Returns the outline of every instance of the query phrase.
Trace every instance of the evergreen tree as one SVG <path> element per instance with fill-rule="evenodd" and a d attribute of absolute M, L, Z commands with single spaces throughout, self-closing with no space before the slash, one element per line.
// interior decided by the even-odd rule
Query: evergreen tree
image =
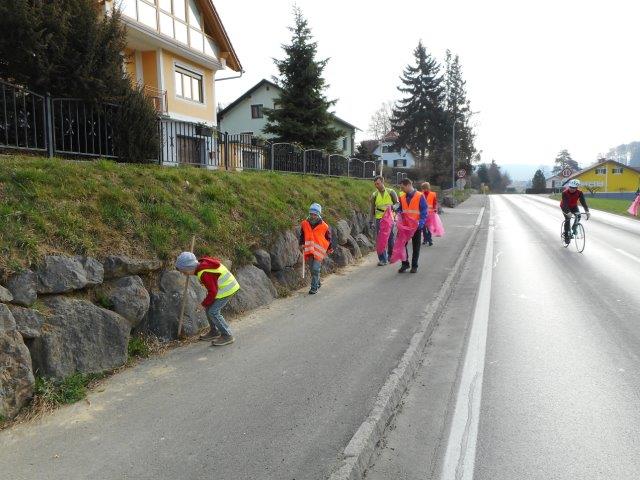
<path fill-rule="evenodd" d="M 491 163 L 488 167 L 488 184 L 492 192 L 497 193 L 504 193 L 507 187 L 511 182 L 509 175 L 501 172 L 500 167 L 493 159 Z"/>
<path fill-rule="evenodd" d="M 560 152 L 555 159 L 554 163 L 554 167 L 552 171 L 555 174 L 559 173 L 565 168 L 569 168 L 576 172 L 579 170 L 579 165 L 577 161 L 573 160 L 568 150 L 565 149 Z"/>
<path fill-rule="evenodd" d="M 488 168 L 487 164 L 482 163 L 478 168 L 477 173 L 478 178 L 481 183 L 483 183 L 488 186 L 490 182 L 488 172 Z"/>
<path fill-rule="evenodd" d="M 288 28 L 293 33 L 290 45 L 283 45 L 286 56 L 283 60 L 274 60 L 280 75 L 279 79 L 273 78 L 282 90 L 277 101 L 277 108 L 264 110 L 268 120 L 263 132 L 274 135 L 280 141 L 299 143 L 307 147 L 332 151 L 336 149 L 336 141 L 343 134 L 332 126 L 333 117 L 329 110 L 337 101 L 327 100 L 323 92 L 327 86 L 322 74 L 328 60 L 316 60 L 317 42 L 312 41 L 312 35 L 307 21 L 298 7 L 294 8 L 295 26 Z"/>
<path fill-rule="evenodd" d="M 535 173 L 532 180 L 532 188 L 535 193 L 543 193 L 546 188 L 546 180 L 544 174 L 539 168 Z"/>
<path fill-rule="evenodd" d="M 40 93 L 50 93 L 55 96 L 78 97 L 89 100 L 102 100 L 126 95 L 130 90 L 129 82 L 122 70 L 123 54 L 126 43 L 126 32 L 118 11 L 104 17 L 101 13 L 101 4 L 92 0 L 66 0 L 62 2 L 54 0 L 5 0 L 0 3 L 0 31 L 12 34 L 0 36 L 0 77 L 27 87 Z"/>
<path fill-rule="evenodd" d="M 396 147 L 411 147 L 419 153 L 418 167 L 425 167 L 427 162 L 427 156 L 442 145 L 446 136 L 446 120 L 443 107 L 445 99 L 445 93 L 439 64 L 426 50 L 421 41 L 414 51 L 415 65 L 408 65 L 405 69 L 401 78 L 402 85 L 397 89 L 406 96 L 398 102 L 394 108 L 391 123 L 393 128 L 398 134 Z"/>

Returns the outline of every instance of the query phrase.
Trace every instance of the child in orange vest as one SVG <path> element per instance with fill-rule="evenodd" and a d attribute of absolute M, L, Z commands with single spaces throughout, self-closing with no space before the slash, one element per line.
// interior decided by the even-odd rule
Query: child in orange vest
<path fill-rule="evenodd" d="M 430 191 L 430 182 L 425 182 L 421 184 L 421 188 L 424 196 L 427 202 L 428 208 L 428 215 L 433 215 L 431 214 L 437 213 L 437 196 L 436 192 Z M 432 234 L 428 227 L 426 223 L 423 229 L 423 240 L 422 245 L 427 244 L 431 247 L 433 245 Z"/>
<path fill-rule="evenodd" d="M 300 244 L 303 248 L 303 254 L 306 262 L 310 265 L 311 277 L 311 287 L 308 294 L 316 294 L 321 285 L 320 278 L 321 265 L 323 260 L 328 254 L 332 253 L 331 242 L 331 232 L 329 227 L 321 218 L 322 207 L 318 203 L 314 203 L 310 206 L 308 218 L 301 222 L 301 227 Z"/>

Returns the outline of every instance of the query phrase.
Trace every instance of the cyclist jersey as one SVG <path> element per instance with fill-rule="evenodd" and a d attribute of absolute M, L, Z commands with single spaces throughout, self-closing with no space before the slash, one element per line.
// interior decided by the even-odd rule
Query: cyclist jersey
<path fill-rule="evenodd" d="M 575 209 L 579 201 L 583 207 L 585 211 L 589 211 L 583 193 L 580 189 L 576 189 L 572 194 L 568 188 L 563 191 L 562 195 L 562 199 L 560 203 L 560 207 L 563 208 Z"/>

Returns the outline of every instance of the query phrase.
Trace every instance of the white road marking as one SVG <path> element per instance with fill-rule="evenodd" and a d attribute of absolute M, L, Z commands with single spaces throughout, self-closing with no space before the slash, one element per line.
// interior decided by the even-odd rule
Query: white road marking
<path fill-rule="evenodd" d="M 478 215 L 477 219 L 475 223 L 475 226 L 479 226 L 482 220 L 485 209 L 485 207 L 483 206 L 480 211 Z"/>
<path fill-rule="evenodd" d="M 481 400 L 490 302 L 494 244 L 494 208 L 491 208 L 491 213 L 486 247 L 481 279 L 477 297 L 473 319 L 459 387 L 441 476 L 441 480 L 473 480 Z"/>
<path fill-rule="evenodd" d="M 639 263 L 640 263 L 640 258 L 625 251 L 621 249 L 618 248 L 614 249 L 623 255 Z"/>

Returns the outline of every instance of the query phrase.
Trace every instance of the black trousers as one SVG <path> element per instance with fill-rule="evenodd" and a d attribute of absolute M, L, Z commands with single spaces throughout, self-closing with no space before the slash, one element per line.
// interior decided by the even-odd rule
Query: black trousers
<path fill-rule="evenodd" d="M 565 217 L 564 226 L 564 231 L 565 235 L 569 234 L 571 218 L 567 215 L 570 213 L 576 214 L 579 213 L 579 209 L 577 206 L 572 208 L 566 207 L 562 207 L 562 210 Z"/>
<path fill-rule="evenodd" d="M 420 253 L 422 232 L 420 228 L 417 228 L 411 240 L 412 244 L 412 248 L 411 267 L 416 269 L 418 266 L 419 257 Z M 408 266 L 409 265 L 408 258 L 408 242 L 405 248 L 407 255 L 407 260 L 401 264 Z"/>

